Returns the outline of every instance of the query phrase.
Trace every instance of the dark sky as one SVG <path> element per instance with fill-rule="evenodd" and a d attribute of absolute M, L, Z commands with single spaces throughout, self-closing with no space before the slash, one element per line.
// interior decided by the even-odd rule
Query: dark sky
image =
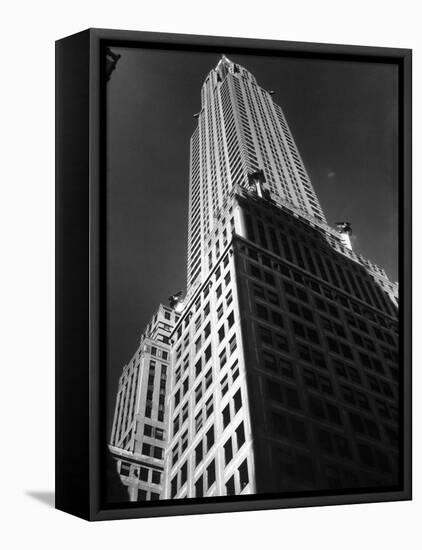
<path fill-rule="evenodd" d="M 108 233 L 108 424 L 111 425 L 117 382 L 123 366 L 135 352 L 142 331 L 160 302 L 165 302 L 170 293 L 185 288 L 188 208 L 189 140 L 196 122 L 192 115 L 200 110 L 200 89 L 206 75 L 218 62 L 221 54 L 114 48 L 122 56 L 108 83 L 107 213 Z M 341 62 L 258 56 L 231 55 L 226 54 L 252 72 L 263 87 L 275 91 L 274 100 L 282 107 L 329 223 L 350 220 L 354 233 L 354 249 L 384 268 L 392 280 L 397 280 L 397 70 L 395 66 L 375 63 Z"/>

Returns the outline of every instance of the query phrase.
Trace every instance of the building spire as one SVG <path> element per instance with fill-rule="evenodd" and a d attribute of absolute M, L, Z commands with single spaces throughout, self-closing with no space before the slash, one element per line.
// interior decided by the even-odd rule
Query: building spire
<path fill-rule="evenodd" d="M 231 65 L 233 65 L 233 62 L 224 54 L 222 54 L 222 55 L 218 63 L 217 62 L 216 70 L 218 71 L 224 67 L 228 68 Z"/>

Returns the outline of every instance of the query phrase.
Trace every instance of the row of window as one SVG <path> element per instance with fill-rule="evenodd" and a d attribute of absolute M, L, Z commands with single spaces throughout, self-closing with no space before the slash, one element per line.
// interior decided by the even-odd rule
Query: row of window
<path fill-rule="evenodd" d="M 162 478 L 162 471 L 150 468 L 144 466 L 132 465 L 128 463 L 122 462 L 120 468 L 120 475 L 128 477 L 134 477 L 139 480 L 146 483 L 152 483 L 157 485 L 161 484 Z"/>
<path fill-rule="evenodd" d="M 145 418 L 152 418 L 154 400 L 153 399 L 153 395 L 155 390 L 155 386 L 156 364 L 155 360 L 150 360 L 149 366 L 148 381 L 145 410 Z M 159 392 L 158 407 L 156 411 L 158 421 L 163 422 L 164 420 L 165 398 L 166 392 L 167 366 L 162 364 L 160 374 Z"/>
<path fill-rule="evenodd" d="M 144 436 L 145 436 L 161 440 L 164 440 L 164 430 L 161 428 L 152 426 L 148 424 L 144 424 Z"/>
<path fill-rule="evenodd" d="M 317 350 L 302 343 L 298 342 L 297 347 L 298 353 L 300 358 L 321 368 L 326 368 L 325 358 L 322 353 Z M 293 320 L 292 323 L 293 332 L 295 336 L 315 345 L 320 345 L 320 341 L 318 333 L 310 326 L 303 322 L 298 322 Z M 284 336 L 284 342 L 280 346 L 280 336 L 276 333 L 272 332 L 269 327 L 258 325 L 262 344 L 278 348 L 280 350 L 285 351 L 289 350 L 288 343 Z M 354 357 L 353 351 L 349 345 L 330 336 L 326 336 L 327 343 L 329 351 L 346 359 L 353 361 Z M 387 396 L 393 398 L 395 394 L 390 384 L 385 381 L 376 379 L 372 376 L 368 375 L 369 384 L 372 390 Z M 385 370 L 378 358 L 359 351 L 359 357 L 364 366 L 381 374 L 385 375 Z M 361 382 L 361 377 L 357 370 L 353 367 L 348 367 L 343 364 L 337 359 L 331 358 L 334 364 L 337 372 L 345 377 L 350 376 L 354 382 Z M 272 328 L 279 328 L 280 322 L 276 327 L 272 326 Z M 268 353 L 264 347 L 264 354 Z M 331 325 L 340 325 L 330 322 Z"/>
<path fill-rule="evenodd" d="M 296 380 L 295 372 L 292 363 L 283 357 L 263 349 L 263 365 L 265 369 L 278 376 L 291 380 Z M 308 390 L 315 390 L 322 394 L 332 396 L 334 393 L 332 382 L 330 378 L 316 371 L 303 367 L 302 370 L 304 383 Z M 356 368 L 336 360 L 332 361 L 338 376 L 356 384 L 362 385 L 362 376 Z M 351 404 L 367 410 L 370 406 L 365 395 L 343 384 L 341 388 L 344 400 Z M 397 423 L 397 407 L 394 405 L 383 400 L 376 399 L 376 406 L 379 414 L 384 418 Z M 390 385 L 383 381 L 367 376 L 370 383 L 370 387 L 373 391 L 377 391 L 380 395 L 392 398 L 394 396 Z M 269 380 L 267 384 L 272 385 L 277 384 Z M 270 392 L 277 393 L 276 386 Z"/>
<path fill-rule="evenodd" d="M 353 302 L 352 305 L 355 314 L 365 314 L 377 325 L 387 326 L 387 322 L 382 315 L 377 315 L 371 311 L 367 310 L 363 311 L 362 307 Z M 321 311 L 329 313 L 331 317 L 339 317 L 339 313 L 335 305 L 322 300 L 318 297 L 315 297 L 315 302 L 317 306 Z M 290 282 L 286 281 L 285 291 L 305 302 L 309 301 L 307 294 L 302 288 L 298 288 L 298 292 Z M 335 297 L 330 289 L 323 289 L 314 281 L 309 281 L 310 286 L 315 292 L 322 293 L 332 301 Z M 353 321 L 353 326 L 360 325 L 360 329 L 368 331 L 365 321 L 346 313 L 346 318 Z M 301 274 L 292 273 L 297 283 L 304 284 L 305 282 Z M 349 307 L 349 301 L 339 295 L 337 299 L 341 302 L 344 307 Z M 290 276 L 289 270 L 283 266 L 279 265 L 280 269 L 283 275 Z M 254 287 L 255 292 L 263 295 L 262 286 L 259 290 L 259 286 L 255 282 Z M 387 339 L 390 345 L 394 345 L 395 341 L 391 336 L 385 336 L 386 341 Z M 397 324 L 389 320 L 389 323 L 396 332 L 397 330 Z M 278 298 L 275 296 L 272 302 L 278 302 Z M 263 254 L 260 261 L 264 261 L 265 256 Z M 272 263 L 267 259 L 270 269 Z M 259 276 L 259 272 L 255 272 L 255 276 Z M 254 255 L 257 255 L 254 250 Z M 366 345 L 371 345 L 366 342 Z M 252 249 L 248 251 L 251 253 Z"/>
<path fill-rule="evenodd" d="M 152 356 L 160 358 L 164 360 L 168 360 L 169 356 L 167 351 L 157 347 L 153 345 L 149 346 L 146 347 L 148 348 L 144 351 L 149 351 L 149 352 Z"/>
<path fill-rule="evenodd" d="M 156 492 L 152 491 L 147 491 L 144 489 L 138 489 L 137 498 L 138 501 L 157 500 L 159 500 L 160 496 L 160 494 Z"/>
<path fill-rule="evenodd" d="M 287 299 L 287 305 L 289 312 L 307 322 L 314 323 L 314 317 L 312 311 L 302 303 Z M 320 313 L 322 327 L 327 331 L 341 338 L 347 338 L 343 325 L 331 318 L 331 320 Z M 283 320 L 277 315 L 275 320 L 272 317 L 271 309 L 265 306 L 261 303 L 257 302 L 255 307 L 257 316 L 261 319 L 271 322 L 277 326 L 283 326 Z M 252 286 L 256 298 L 260 300 L 265 300 L 271 304 L 279 305 L 280 299 L 277 294 L 271 292 L 274 296 L 268 294 L 264 287 L 254 282 Z M 318 334 L 312 329 L 309 330 L 305 327 L 301 328 L 300 324 L 296 322 L 293 326 L 295 334 L 318 345 L 319 341 Z M 329 343 L 331 352 L 342 355 L 347 358 L 352 359 L 353 355 L 349 346 L 344 343 L 337 344 L 335 339 L 330 337 Z M 356 345 L 363 347 L 371 352 L 376 351 L 373 341 L 355 331 L 351 331 L 352 337 Z M 339 317 L 338 309 L 333 305 L 316 297 L 315 303 L 321 312 L 328 312 L 330 316 Z M 287 289 L 303 302 L 308 300 L 306 293 L 297 292 L 291 284 L 287 282 Z M 385 358 L 396 362 L 398 357 L 396 351 L 383 347 L 382 350 Z M 362 322 L 362 330 L 367 328 L 366 323 Z M 379 362 L 374 366 L 382 371 L 382 367 L 380 367 Z M 394 340 L 391 339 L 392 343 L 394 346 Z M 347 316 L 348 321 L 351 316 Z M 355 326 L 356 322 L 352 324 Z"/>
<path fill-rule="evenodd" d="M 395 315 L 396 311 L 390 300 L 376 283 L 368 276 L 363 267 L 342 258 L 342 263 L 336 263 L 332 257 L 332 250 L 317 242 L 312 239 L 308 239 L 305 231 L 299 244 L 296 238 L 297 234 L 297 227 L 284 228 L 280 226 L 278 231 L 274 232 L 274 237 L 269 240 L 271 244 L 271 251 L 280 256 L 281 245 L 283 249 L 283 257 L 316 276 L 344 291 L 353 295 L 378 309 L 383 309 L 386 313 Z M 255 242 L 255 234 L 252 217 L 246 215 L 249 238 Z M 263 225 L 262 231 L 258 233 L 260 240 L 259 244 L 267 249 L 268 245 Z M 328 256 L 321 253 L 321 248 L 326 248 L 329 252 Z M 264 223 L 269 231 L 273 224 Z M 305 245 L 306 241 L 312 241 L 312 245 Z M 276 241 L 278 236 L 280 240 Z M 257 221 L 259 229 L 259 221 Z M 293 251 L 295 256 L 293 259 Z"/>

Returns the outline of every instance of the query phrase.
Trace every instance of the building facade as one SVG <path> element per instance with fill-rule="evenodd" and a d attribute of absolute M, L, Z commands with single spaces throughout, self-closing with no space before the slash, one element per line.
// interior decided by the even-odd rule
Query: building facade
<path fill-rule="evenodd" d="M 389 281 L 384 271 L 352 250 L 349 224 L 345 222 L 332 229 L 327 223 L 284 116 L 271 91 L 263 90 L 249 72 L 224 56 L 203 84 L 198 124 L 191 138 L 187 294 L 178 304 L 167 346 L 170 355 L 169 382 L 166 388 L 163 455 L 159 498 L 168 499 L 324 490 L 390 487 L 398 484 L 398 309 L 398 287 Z M 117 400 L 113 448 L 120 448 L 129 431 L 120 429 L 122 404 Z M 146 458 L 140 446 L 129 449 L 133 457 Z M 128 382 L 123 374 L 120 387 Z"/>
<path fill-rule="evenodd" d="M 252 74 L 224 56 L 206 78 L 201 91 L 201 111 L 197 114 L 198 124 L 191 138 L 188 263 L 188 292 L 193 284 L 205 276 L 209 268 L 206 241 L 216 224 L 216 218 L 228 194 L 235 184 L 248 186 L 255 177 L 261 175 L 265 182 L 265 189 L 284 203 L 290 205 L 299 212 L 324 222 L 324 215 L 281 108 L 272 99 L 273 92 L 261 88 Z"/>
<path fill-rule="evenodd" d="M 128 489 L 128 497 L 129 501 L 144 500 L 158 500 L 162 495 L 164 484 L 164 454 L 168 437 L 167 428 L 166 407 L 170 362 L 170 334 L 179 315 L 170 308 L 161 305 L 141 336 L 139 346 L 131 360 L 124 367 L 119 382 L 112 431 L 109 448 L 116 461 L 117 470 L 121 481 Z"/>

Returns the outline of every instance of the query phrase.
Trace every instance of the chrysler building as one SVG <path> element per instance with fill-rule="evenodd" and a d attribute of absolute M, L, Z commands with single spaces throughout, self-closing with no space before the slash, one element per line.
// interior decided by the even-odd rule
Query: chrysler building
<path fill-rule="evenodd" d="M 297 494 L 308 491 L 374 489 L 398 483 L 398 384 L 400 376 L 398 361 L 398 288 L 379 267 L 351 249 L 351 222 L 342 220 L 334 227 L 329 226 L 280 106 L 273 101 L 273 91 L 263 89 L 247 70 L 224 56 L 206 78 L 201 91 L 201 106 L 190 144 L 188 260 L 186 294 L 172 296 L 169 308 L 160 307 L 164 329 L 156 346 L 154 333 L 147 331 L 129 365 L 125 365 L 120 385 L 111 447 L 122 483 L 128 487 L 129 500 L 196 498 L 256 494 Z M 166 355 L 159 360 L 150 352 L 158 348 Z"/>

